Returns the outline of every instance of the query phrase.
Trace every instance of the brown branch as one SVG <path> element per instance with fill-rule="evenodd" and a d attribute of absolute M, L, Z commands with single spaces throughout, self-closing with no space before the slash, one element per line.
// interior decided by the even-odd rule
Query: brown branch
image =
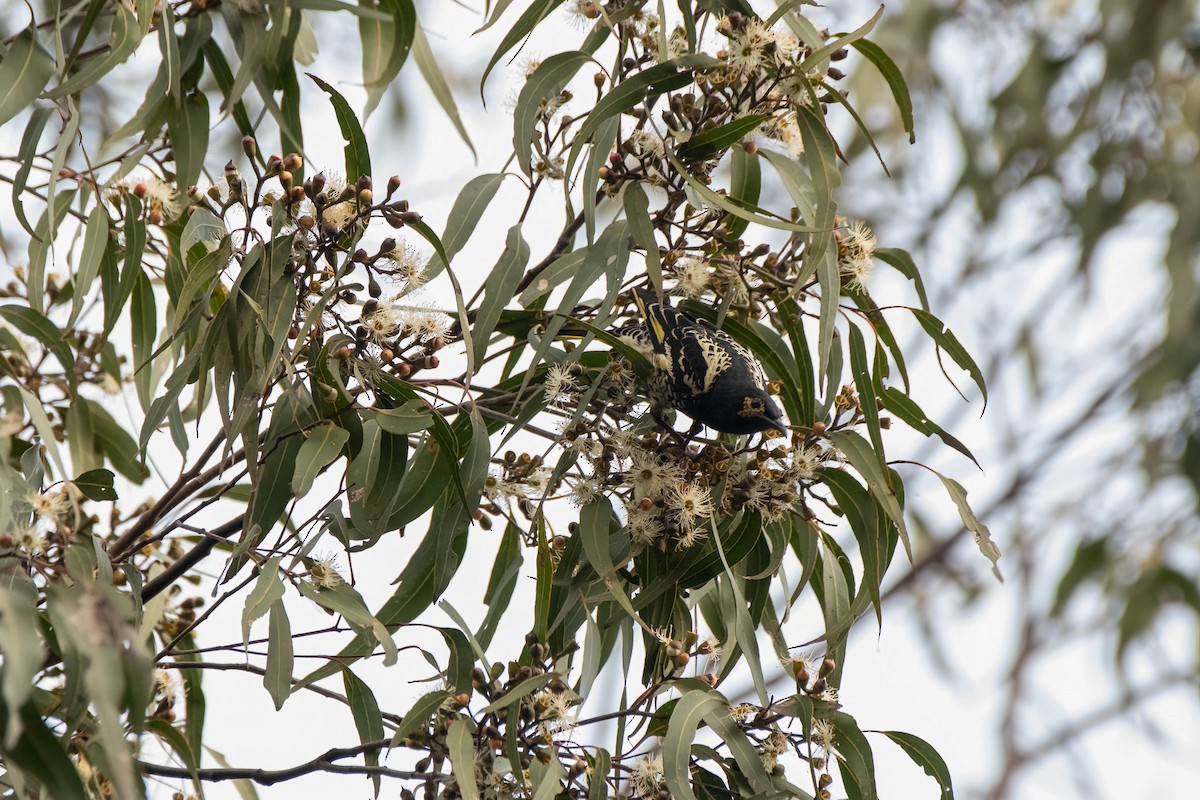
<path fill-rule="evenodd" d="M 531 285 L 536 278 L 562 256 L 573 241 L 576 234 L 585 221 L 584 213 L 580 212 L 563 230 L 552 249 L 543 260 L 526 272 L 514 293 L 518 295 Z"/>
<path fill-rule="evenodd" d="M 206 533 L 205 538 L 162 573 L 145 585 L 142 592 L 142 601 L 146 602 L 167 589 L 176 581 L 207 556 L 219 541 L 227 540 L 243 528 L 244 517 L 240 516 Z"/>
<path fill-rule="evenodd" d="M 391 739 L 383 739 L 344 748 L 332 748 L 308 762 L 284 769 L 272 770 L 257 768 L 203 768 L 193 772 L 186 768 L 160 765 L 139 761 L 137 766 L 144 774 L 157 776 L 187 779 L 194 777 L 204 781 L 250 780 L 260 785 L 269 786 L 316 772 L 370 775 L 416 780 L 444 781 L 451 779 L 450 775 L 438 773 L 403 771 L 380 766 L 335 764 L 336 760 L 353 757 L 364 753 L 381 751 L 389 746 Z"/>
<path fill-rule="evenodd" d="M 997 781 L 987 795 L 988 800 L 999 800 L 1007 795 L 1009 787 L 1020 771 L 1031 764 L 1063 748 L 1102 725 L 1119 717 L 1135 706 L 1157 695 L 1181 685 L 1197 683 L 1197 676 L 1190 672 L 1183 672 L 1156 679 L 1140 690 L 1128 689 L 1112 704 L 1093 710 L 1029 746 L 1012 750 Z"/>
<path fill-rule="evenodd" d="M 211 470 L 201 475 L 200 470 L 224 440 L 223 434 L 219 434 L 205 449 L 192 467 L 181 474 L 175 482 L 154 504 L 151 508 L 144 512 L 130 528 L 109 546 L 108 551 L 109 557 L 115 562 L 122 560 L 129 555 L 129 551 L 137 546 L 142 536 L 180 499 L 185 498 L 210 479 Z M 234 454 L 217 465 L 217 470 L 236 463 L 238 454 Z"/>

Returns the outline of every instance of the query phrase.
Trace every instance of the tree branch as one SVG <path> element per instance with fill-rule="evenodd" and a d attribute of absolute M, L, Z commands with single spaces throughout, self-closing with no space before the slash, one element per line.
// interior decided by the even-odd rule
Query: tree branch
<path fill-rule="evenodd" d="M 240 516 L 208 532 L 203 540 L 158 576 L 145 585 L 142 592 L 142 601 L 145 602 L 156 596 L 168 588 L 208 555 L 219 541 L 224 541 L 241 530 L 244 524 L 244 517 Z"/>
<path fill-rule="evenodd" d="M 195 777 L 201 780 L 213 782 L 242 779 L 249 780 L 265 787 L 316 772 L 347 774 L 376 775 L 405 779 L 443 781 L 451 779 L 450 775 L 439 773 L 404 771 L 380 766 L 335 764 L 336 760 L 353 757 L 364 753 L 381 751 L 389 746 L 391 739 L 382 739 L 351 747 L 331 749 L 310 761 L 288 768 L 273 770 L 254 768 L 210 768 L 198 769 L 194 773 L 185 767 L 174 767 L 139 761 L 138 766 L 143 773 L 149 775 L 187 779 Z"/>

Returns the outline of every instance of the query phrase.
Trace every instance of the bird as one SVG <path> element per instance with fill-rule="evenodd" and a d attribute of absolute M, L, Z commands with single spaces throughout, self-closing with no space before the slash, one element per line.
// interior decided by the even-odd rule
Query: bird
<path fill-rule="evenodd" d="M 747 349 L 706 321 L 695 318 L 663 301 L 651 290 L 641 287 L 634 289 L 634 299 L 643 321 L 624 326 L 619 332 L 646 353 L 653 369 L 646 383 L 649 395 L 656 404 L 673 408 L 687 415 L 696 423 L 689 435 L 695 435 L 702 425 L 723 433 L 740 434 L 785 430 L 781 410 L 767 393 L 765 379 L 758 363 Z"/>

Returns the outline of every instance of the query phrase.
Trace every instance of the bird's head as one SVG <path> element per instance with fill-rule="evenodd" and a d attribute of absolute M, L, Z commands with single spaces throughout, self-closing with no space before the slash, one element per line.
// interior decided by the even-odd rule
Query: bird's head
<path fill-rule="evenodd" d="M 760 432 L 771 430 L 786 431 L 781 410 L 767 392 L 757 387 L 751 387 L 744 391 L 734 414 L 727 416 L 725 427 L 718 428 L 728 433 L 742 434 Z"/>

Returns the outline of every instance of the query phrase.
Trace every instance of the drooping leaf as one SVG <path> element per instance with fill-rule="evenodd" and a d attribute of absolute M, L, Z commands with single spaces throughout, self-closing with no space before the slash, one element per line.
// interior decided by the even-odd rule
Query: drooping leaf
<path fill-rule="evenodd" d="M 356 676 L 348 668 L 343 671 L 344 686 L 360 742 L 365 745 L 372 742 L 378 742 L 384 738 L 383 720 L 375 695 L 368 684 Z M 365 764 L 369 766 L 379 766 L 379 749 L 368 749 L 363 754 Z M 372 779 L 376 797 L 380 790 L 380 774 L 372 774 Z"/>
<path fill-rule="evenodd" d="M 848 714 L 835 712 L 832 719 L 835 732 L 836 756 L 845 787 L 850 800 L 877 800 L 876 778 L 873 756 L 870 746 L 854 718 Z"/>
<path fill-rule="evenodd" d="M 20 32 L 9 42 L 7 52 L 0 64 L 0 125 L 4 124 L 29 105 L 43 91 L 55 70 L 54 58 L 37 42 L 36 29 L 31 25 Z"/>
<path fill-rule="evenodd" d="M 472 334 L 475 351 L 473 360 L 476 365 L 482 364 L 487 353 L 490 338 L 505 306 L 512 300 L 530 257 L 530 249 L 522 235 L 520 223 L 509 230 L 506 240 L 505 248 L 496 264 L 489 273 L 484 288 L 484 295 L 475 317 Z"/>
<path fill-rule="evenodd" d="M 352 186 L 360 177 L 372 175 L 370 156 L 367 141 L 358 118 L 346 100 L 333 86 L 311 73 L 306 74 L 328 95 L 336 116 L 342 136 L 346 143 L 344 151 L 345 157 L 345 173 L 347 184 Z"/>
<path fill-rule="evenodd" d="M 292 634 L 285 605 L 280 597 L 270 607 L 268 627 L 268 646 L 265 666 L 264 685 L 272 699 L 277 710 L 281 709 L 291 691 L 294 658 Z"/>
<path fill-rule="evenodd" d="M 983 410 L 986 411 L 987 399 L 986 384 L 982 373 L 968 352 L 949 329 L 934 315 L 918 309 L 910 309 L 918 322 L 942 351 L 946 352 L 957 365 L 968 373 L 979 389 L 984 401 Z"/>
<path fill-rule="evenodd" d="M 422 26 L 418 24 L 415 30 L 412 49 L 413 58 L 431 91 L 463 141 L 475 156 L 475 150 L 459 112 L 450 87 L 432 52 Z"/>
<path fill-rule="evenodd" d="M 916 140 L 912 101 L 907 85 L 901 72 L 895 63 L 880 46 L 868 39 L 863 38 L 852 42 L 853 47 L 878 68 L 892 92 L 901 116 L 901 121 L 905 131 L 909 134 L 909 142 L 914 144 Z"/>
<path fill-rule="evenodd" d="M 713 156 L 750 135 L 767 119 L 766 115 L 750 114 L 698 134 L 679 146 L 676 152 L 681 159 L 705 159 Z"/>
<path fill-rule="evenodd" d="M 531 175 L 530 146 L 537 122 L 546 102 L 557 98 L 576 73 L 591 57 L 587 52 L 569 51 L 552 55 L 543 60 L 522 86 L 514 111 L 514 128 L 513 143 L 519 166 L 527 176 Z"/>
<path fill-rule="evenodd" d="M 937 781 L 941 792 L 938 800 L 953 800 L 954 796 L 950 773 L 943 758 L 928 742 L 912 734 L 898 731 L 880 731 L 880 733 L 898 744 L 912 760 L 916 764 Z"/>
<path fill-rule="evenodd" d="M 363 81 L 367 94 L 363 115 L 365 119 L 369 117 L 402 68 L 411 50 L 418 26 L 416 8 L 411 0 L 359 0 L 362 6 L 368 8 L 375 6 L 386 15 L 382 18 L 363 15 L 358 18 L 359 33 L 362 44 L 362 65 Z"/>

